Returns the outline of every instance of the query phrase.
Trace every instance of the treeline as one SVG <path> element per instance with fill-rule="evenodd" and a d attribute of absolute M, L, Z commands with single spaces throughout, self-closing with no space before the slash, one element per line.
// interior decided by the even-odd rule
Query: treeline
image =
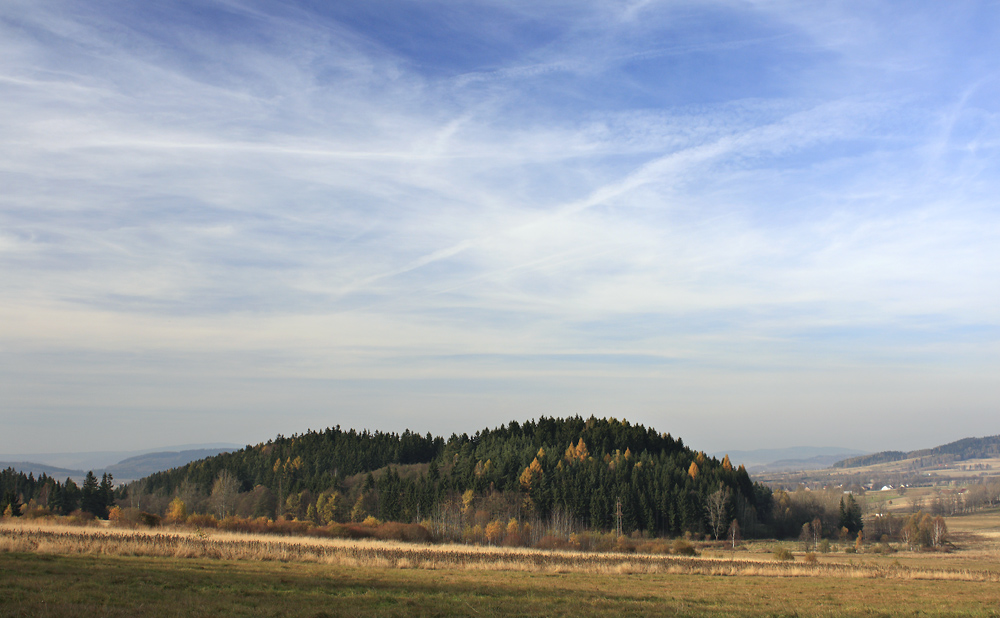
<path fill-rule="evenodd" d="M 110 508 L 114 506 L 116 499 L 112 475 L 105 473 L 99 482 L 92 471 L 87 473 L 82 487 L 77 485 L 70 477 L 63 483 L 43 474 L 36 478 L 33 474 L 26 475 L 10 467 L 0 472 L 0 513 L 7 517 L 14 517 L 27 514 L 36 516 L 49 514 L 58 515 L 70 515 L 76 512 L 85 513 L 92 517 L 107 519 Z"/>
<path fill-rule="evenodd" d="M 319 523 L 362 521 L 370 517 L 385 521 L 425 522 L 455 539 L 495 521 L 532 521 L 565 532 L 585 529 L 676 536 L 684 533 L 720 535 L 736 520 L 744 535 L 760 535 L 769 533 L 771 490 L 754 483 L 744 469 L 691 450 L 668 434 L 614 419 L 545 418 L 483 430 L 472 436 L 454 434 L 447 440 L 429 435 L 346 431 L 338 427 L 274 440 L 153 475 L 129 487 L 128 505 L 167 515 L 170 502 L 179 497 L 186 510 L 247 517 L 296 518 Z"/>

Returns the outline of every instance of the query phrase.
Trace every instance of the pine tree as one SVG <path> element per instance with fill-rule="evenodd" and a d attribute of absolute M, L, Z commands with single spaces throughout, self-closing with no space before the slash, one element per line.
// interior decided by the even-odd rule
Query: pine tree
<path fill-rule="evenodd" d="M 109 510 L 114 504 L 114 495 L 113 478 L 110 473 L 104 473 L 98 490 L 101 507 L 101 514 L 98 516 L 104 519 L 108 519 Z"/>
<path fill-rule="evenodd" d="M 90 513 L 96 517 L 104 517 L 104 507 L 99 485 L 95 475 L 92 471 L 88 471 L 85 478 L 81 491 L 81 509 L 86 512 Z"/>

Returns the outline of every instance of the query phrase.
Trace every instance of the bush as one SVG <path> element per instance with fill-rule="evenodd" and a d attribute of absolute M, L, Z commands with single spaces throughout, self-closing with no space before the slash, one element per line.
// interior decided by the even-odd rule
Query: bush
<path fill-rule="evenodd" d="M 818 561 L 817 557 L 815 553 L 810 552 L 805 554 L 804 561 L 808 564 L 816 564 Z"/>
<path fill-rule="evenodd" d="M 794 557 L 791 551 L 784 547 L 778 547 L 773 553 L 774 558 L 780 561 L 794 561 Z"/>
<path fill-rule="evenodd" d="M 567 540 L 561 537 L 550 535 L 546 535 L 539 540 L 536 546 L 537 548 L 550 550 L 555 549 L 565 549 L 569 548 L 569 544 Z"/>
<path fill-rule="evenodd" d="M 645 554 L 661 554 L 665 555 L 671 553 L 671 545 L 668 541 L 660 539 L 661 540 L 652 540 L 644 543 L 636 550 Z"/>
<path fill-rule="evenodd" d="M 91 513 L 77 509 L 67 516 L 67 523 L 74 525 L 85 525 L 93 521 L 96 517 Z"/>
<path fill-rule="evenodd" d="M 154 527 L 160 525 L 160 517 L 141 511 L 137 508 L 129 507 L 123 509 L 118 506 L 113 508 L 108 519 L 118 526 L 135 529 L 141 526 Z"/>
<path fill-rule="evenodd" d="M 141 524 L 145 526 L 150 528 L 159 526 L 161 522 L 161 517 L 155 514 L 148 513 L 140 510 L 139 516 Z"/>
<path fill-rule="evenodd" d="M 634 553 L 636 550 L 636 543 L 628 537 L 624 536 L 619 536 L 615 543 L 614 551 L 625 553 Z"/>
<path fill-rule="evenodd" d="M 822 539 L 819 544 L 819 551 L 822 553 L 829 553 L 831 550 L 831 545 L 829 539 Z"/>
<path fill-rule="evenodd" d="M 268 524 L 268 532 L 276 534 L 289 535 L 306 535 L 312 526 L 309 522 L 305 522 L 291 519 L 285 519 L 285 517 L 280 517 Z"/>
<path fill-rule="evenodd" d="M 194 514 L 188 516 L 186 523 L 190 526 L 197 528 L 216 528 L 218 525 L 218 521 L 213 514 Z"/>
<path fill-rule="evenodd" d="M 327 526 L 313 529 L 310 533 L 315 536 L 334 538 L 344 538 L 353 539 L 372 538 L 374 534 L 371 528 L 361 526 L 360 524 L 348 524 L 332 523 Z"/>
<path fill-rule="evenodd" d="M 267 531 L 266 522 L 263 530 L 258 529 L 253 520 L 231 515 L 226 517 L 217 523 L 218 528 L 227 531 L 234 532 L 247 533 Z"/>
<path fill-rule="evenodd" d="M 676 555 L 689 556 L 696 556 L 697 554 L 695 548 L 691 543 L 684 539 L 678 538 L 673 542 L 672 553 Z"/>
<path fill-rule="evenodd" d="M 49 517 L 53 514 L 50 509 L 44 506 L 30 507 L 26 506 L 22 507 L 23 513 L 22 517 L 26 519 L 40 519 Z"/>
<path fill-rule="evenodd" d="M 379 525 L 374 531 L 374 536 L 379 539 L 388 540 L 395 540 L 414 543 L 429 543 L 432 539 L 431 533 L 425 528 L 419 524 L 405 524 L 397 522 L 389 522 Z"/>

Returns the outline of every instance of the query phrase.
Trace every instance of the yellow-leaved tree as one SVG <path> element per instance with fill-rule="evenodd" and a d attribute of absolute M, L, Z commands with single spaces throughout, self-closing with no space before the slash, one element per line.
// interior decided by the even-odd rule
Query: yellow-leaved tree
<path fill-rule="evenodd" d="M 730 461 L 728 454 L 726 454 L 722 462 L 722 468 L 726 471 L 732 471 L 733 467 Z"/>
<path fill-rule="evenodd" d="M 503 536 L 504 526 L 498 519 L 494 519 L 486 525 L 484 533 L 486 540 L 490 545 L 498 545 L 502 539 Z"/>
<path fill-rule="evenodd" d="M 182 523 L 187 519 L 188 515 L 186 505 L 180 497 L 175 497 L 170 503 L 168 508 L 167 517 L 168 520 L 173 522 Z"/>
<path fill-rule="evenodd" d="M 519 481 L 523 489 L 530 492 L 533 483 L 544 474 L 544 472 L 538 460 L 537 456 L 525 469 L 519 477 Z"/>

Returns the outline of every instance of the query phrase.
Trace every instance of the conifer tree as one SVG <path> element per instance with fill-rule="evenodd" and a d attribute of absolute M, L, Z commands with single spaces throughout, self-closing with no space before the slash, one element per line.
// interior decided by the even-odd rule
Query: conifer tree
<path fill-rule="evenodd" d="M 85 477 L 84 483 L 81 489 L 81 509 L 86 512 L 90 513 L 96 517 L 100 518 L 104 516 L 104 506 L 98 481 L 92 470 L 88 471 Z"/>

